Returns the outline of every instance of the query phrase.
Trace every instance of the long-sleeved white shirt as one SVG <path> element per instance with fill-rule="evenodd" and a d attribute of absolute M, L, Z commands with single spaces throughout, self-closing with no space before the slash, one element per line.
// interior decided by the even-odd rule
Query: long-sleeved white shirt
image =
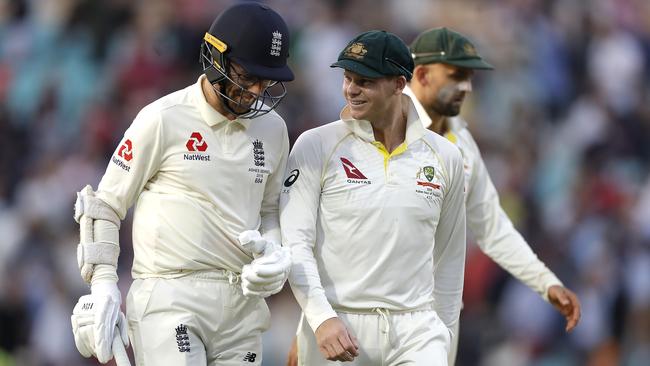
<path fill-rule="evenodd" d="M 259 229 L 267 237 L 280 243 L 278 202 L 289 149 L 287 129 L 283 119 L 274 112 L 251 120 L 245 119 L 228 120 L 208 104 L 201 88 L 202 75 L 195 84 L 161 98 L 142 109 L 126 132 L 112 157 L 98 188 L 97 196 L 113 208 L 123 220 L 129 207 L 135 203 L 133 230 L 134 259 L 132 274 L 134 278 L 153 277 L 176 277 L 188 271 L 222 269 L 239 272 L 242 266 L 252 260 L 251 254 L 242 250 L 237 241 L 238 234 L 244 230 Z"/>
<path fill-rule="evenodd" d="M 430 303 L 450 329 L 458 319 L 461 302 L 465 254 L 465 217 L 462 158 L 457 148 L 444 138 L 423 128 L 411 99 L 404 96 L 410 107 L 408 116 L 405 142 L 389 154 L 383 145 L 375 140 L 371 124 L 367 121 L 346 118 L 346 109 L 342 113 L 342 119 L 303 133 L 296 142 L 289 157 L 288 172 L 280 199 L 280 218 L 284 245 L 292 247 L 293 265 L 289 280 L 294 294 L 314 332 L 323 321 L 336 316 L 334 309 L 339 308 L 364 310 L 379 308 L 400 311 L 420 308 Z"/>
<path fill-rule="evenodd" d="M 467 226 L 474 236 L 481 250 L 503 268 L 539 294 L 548 301 L 547 294 L 548 288 L 554 285 L 562 285 L 559 279 L 541 262 L 522 236 L 516 229 L 500 205 L 498 193 L 487 171 L 479 149 L 467 127 L 466 122 L 459 117 L 448 118 L 448 131 L 444 136 L 459 148 L 463 157 L 465 178 Z M 410 89 L 406 88 L 405 93 L 412 96 L 424 127 L 430 127 L 431 120 L 422 106 L 417 100 Z"/>

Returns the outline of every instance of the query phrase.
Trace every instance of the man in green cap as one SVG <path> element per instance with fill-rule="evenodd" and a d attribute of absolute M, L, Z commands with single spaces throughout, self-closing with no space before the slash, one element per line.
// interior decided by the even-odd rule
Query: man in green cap
<path fill-rule="evenodd" d="M 477 145 L 471 135 L 464 120 L 458 116 L 464 98 L 472 89 L 471 80 L 475 69 L 493 69 L 491 65 L 484 61 L 471 41 L 461 34 L 446 28 L 435 28 L 422 33 L 411 43 L 411 52 L 416 65 L 410 87 L 404 92 L 413 96 L 424 126 L 448 139 L 460 149 L 464 162 L 467 224 L 482 251 L 498 264 L 549 302 L 566 318 L 566 331 L 572 330 L 579 321 L 581 307 L 576 295 L 564 286 L 559 280 L 538 258 L 515 228 L 501 207 L 498 194 L 489 176 Z M 458 342 L 458 327 L 454 331 L 452 350 L 449 355 L 449 364 L 454 365 Z"/>
<path fill-rule="evenodd" d="M 297 335 L 298 365 L 332 365 L 331 361 L 350 362 L 354 365 L 446 365 L 452 336 L 460 312 L 465 254 L 465 217 L 462 156 L 456 147 L 446 139 L 424 128 L 413 101 L 402 93 L 411 77 L 414 64 L 408 48 L 396 35 L 382 31 L 370 31 L 361 34 L 348 43 L 332 66 L 344 69 L 342 91 L 347 103 L 339 120 L 305 132 L 297 139 L 289 158 L 286 178 L 280 200 L 280 216 L 283 244 L 291 248 L 293 263 L 289 281 L 303 313 Z"/>

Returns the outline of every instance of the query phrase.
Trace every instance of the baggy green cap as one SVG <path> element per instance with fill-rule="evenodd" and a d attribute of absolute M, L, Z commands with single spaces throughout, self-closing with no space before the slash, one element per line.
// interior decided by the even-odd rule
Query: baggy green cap
<path fill-rule="evenodd" d="M 401 75 L 405 76 L 407 80 L 411 79 L 414 67 L 414 63 L 407 45 L 397 36 L 391 33 L 380 30 L 371 30 L 363 33 L 357 36 L 349 42 L 339 55 L 337 62 L 333 63 L 330 67 L 339 67 L 359 74 L 369 78 L 376 78 Z"/>
<path fill-rule="evenodd" d="M 419 34 L 410 46 L 412 56 L 416 65 L 422 64 L 439 63 L 443 63 L 471 69 L 494 69 L 494 67 L 485 61 L 478 53 L 473 43 L 462 34 L 444 27 L 431 29 Z"/>

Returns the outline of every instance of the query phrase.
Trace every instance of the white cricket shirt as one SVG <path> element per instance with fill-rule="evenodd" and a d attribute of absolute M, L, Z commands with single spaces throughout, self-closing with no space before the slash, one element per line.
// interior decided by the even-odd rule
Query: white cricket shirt
<path fill-rule="evenodd" d="M 188 271 L 223 269 L 240 272 L 242 266 L 252 260 L 252 256 L 239 246 L 237 239 L 240 232 L 259 228 L 264 236 L 280 242 L 278 211 L 278 198 L 285 170 L 289 146 L 287 130 L 282 118 L 275 111 L 251 120 L 245 119 L 228 120 L 208 104 L 201 88 L 202 75 L 195 84 L 161 98 L 142 109 L 126 132 L 110 161 L 98 189 L 97 196 L 108 204 L 123 218 L 131 205 L 135 203 L 133 230 L 134 262 L 132 272 L 134 278 L 179 276 Z"/>
<path fill-rule="evenodd" d="M 366 310 L 381 308 L 397 311 L 421 308 L 431 303 L 443 321 L 450 329 L 458 319 L 461 303 L 465 254 L 465 218 L 462 158 L 457 148 L 447 140 L 423 128 L 411 99 L 404 96 L 410 107 L 408 116 L 405 142 L 389 154 L 381 143 L 376 141 L 370 122 L 346 118 L 346 108 L 342 113 L 342 119 L 303 133 L 296 142 L 289 157 L 287 174 L 280 200 L 283 244 L 292 248 L 293 265 L 289 280 L 296 297 L 313 331 L 325 320 L 336 316 L 335 308 Z"/>
<path fill-rule="evenodd" d="M 516 229 L 500 205 L 498 193 L 490 178 L 479 149 L 467 127 L 467 123 L 459 117 L 448 118 L 449 130 L 444 136 L 459 148 L 463 157 L 465 181 L 467 218 L 468 227 L 476 239 L 481 250 L 503 268 L 539 294 L 548 301 L 547 294 L 548 288 L 554 285 L 562 285 L 559 279 L 541 262 L 522 236 Z M 420 115 L 424 127 L 428 128 L 432 122 L 427 113 L 408 87 L 403 91 L 412 97 Z"/>

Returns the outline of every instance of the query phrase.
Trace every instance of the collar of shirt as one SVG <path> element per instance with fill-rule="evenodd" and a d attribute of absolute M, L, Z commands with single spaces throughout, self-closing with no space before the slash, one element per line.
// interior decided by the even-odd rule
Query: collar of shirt
<path fill-rule="evenodd" d="M 427 128 L 431 125 L 432 121 L 425 109 L 417 99 L 412 91 L 408 85 L 402 92 L 407 95 L 411 98 L 414 105 L 420 118 L 423 127 Z M 449 124 L 449 129 L 456 132 L 461 130 L 467 127 L 467 123 L 461 118 L 457 116 L 448 118 Z"/>
<path fill-rule="evenodd" d="M 467 123 L 464 119 L 459 116 L 449 117 L 449 128 L 451 131 L 458 132 L 468 127 Z"/>
<path fill-rule="evenodd" d="M 406 94 L 405 97 L 409 105 L 409 111 L 407 117 L 407 121 L 405 139 L 407 145 L 421 138 L 426 131 L 421 120 L 421 114 L 417 111 L 414 99 Z M 374 134 L 371 123 L 366 120 L 358 120 L 350 117 L 349 106 L 346 105 L 340 113 L 340 117 L 346 124 L 351 131 L 365 141 L 373 143 L 375 140 Z"/>
<path fill-rule="evenodd" d="M 250 119 L 238 118 L 231 121 L 212 107 L 207 101 L 202 89 L 202 80 L 206 78 L 206 76 L 202 74 L 193 87 L 193 97 L 195 105 L 199 111 L 200 114 L 205 123 L 212 127 L 217 126 L 220 128 L 224 126 L 229 122 L 239 124 L 246 130 L 249 126 L 251 121 Z"/>

